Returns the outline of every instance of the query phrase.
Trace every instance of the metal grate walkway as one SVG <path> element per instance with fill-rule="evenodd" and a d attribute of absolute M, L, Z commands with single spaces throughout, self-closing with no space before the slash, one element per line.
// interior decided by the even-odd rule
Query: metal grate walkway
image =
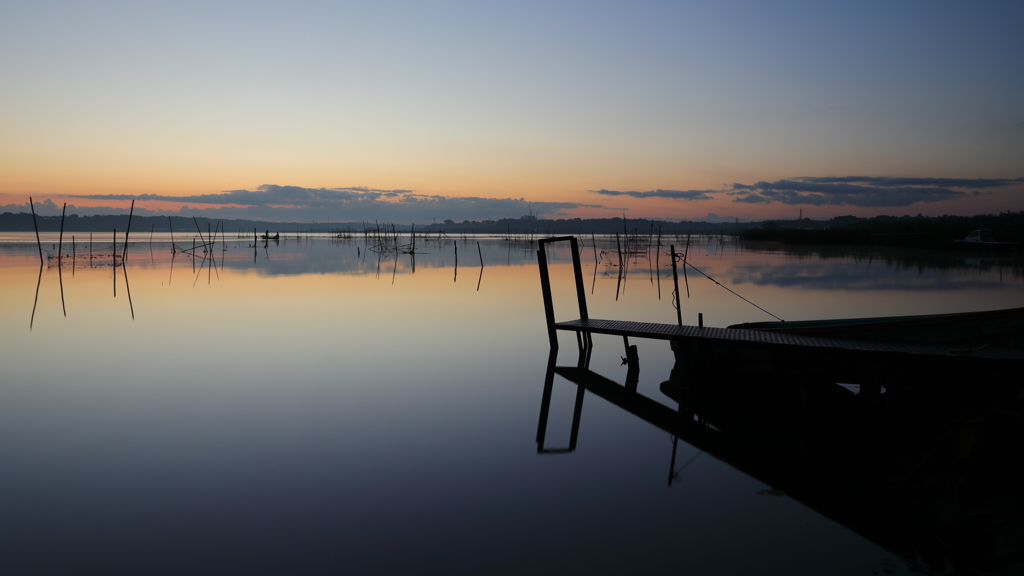
<path fill-rule="evenodd" d="M 1024 350 L 986 347 L 974 349 L 952 349 L 948 346 L 891 342 L 848 340 L 816 337 L 752 330 L 703 327 L 640 322 L 596 319 L 578 319 L 554 324 L 557 330 L 665 340 L 704 340 L 720 342 L 725 341 L 772 345 L 868 352 L 947 356 L 965 356 L 979 358 L 1017 360 L 1024 360 Z"/>

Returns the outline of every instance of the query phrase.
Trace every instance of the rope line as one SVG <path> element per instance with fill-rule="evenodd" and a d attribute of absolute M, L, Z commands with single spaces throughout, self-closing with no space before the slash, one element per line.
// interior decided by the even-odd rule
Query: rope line
<path fill-rule="evenodd" d="M 686 266 L 688 266 L 696 271 L 719 286 L 725 289 L 741 299 L 776 319 L 782 322 L 786 322 L 784 320 L 761 307 L 736 292 L 728 287 L 722 284 L 688 262 L 684 261 L 684 271 Z M 677 262 L 679 258 L 677 254 Z"/>

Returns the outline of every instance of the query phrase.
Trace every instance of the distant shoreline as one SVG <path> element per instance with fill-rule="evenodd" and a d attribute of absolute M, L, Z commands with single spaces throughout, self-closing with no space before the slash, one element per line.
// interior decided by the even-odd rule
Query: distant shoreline
<path fill-rule="evenodd" d="M 757 222 L 730 222 L 714 223 L 694 221 L 672 222 L 640 218 L 568 219 L 547 220 L 530 217 L 511 219 L 435 223 L 420 225 L 393 223 L 394 230 L 406 234 L 413 230 L 419 233 L 456 235 L 474 234 L 540 237 L 555 235 L 624 234 L 675 236 L 690 234 L 730 235 L 753 241 L 775 241 L 787 244 L 835 244 L 946 247 L 975 229 L 990 229 L 999 241 L 1024 243 L 1024 212 L 1008 212 L 995 215 L 959 216 L 879 216 L 871 218 L 841 216 L 827 220 L 769 220 Z M 173 231 L 188 234 L 196 231 L 197 226 L 202 233 L 221 227 L 226 235 L 249 234 L 254 230 L 261 235 L 268 231 L 273 234 L 349 232 L 355 237 L 386 224 L 356 222 L 306 223 L 241 220 L 220 220 L 203 217 L 165 216 L 131 216 L 131 231 L 138 234 Z M 64 220 L 64 232 L 125 232 L 129 224 L 129 215 L 68 216 Z M 0 213 L 0 232 L 31 232 L 35 230 L 31 213 Z M 58 232 L 61 228 L 61 216 L 37 216 L 36 223 L 40 232 Z"/>

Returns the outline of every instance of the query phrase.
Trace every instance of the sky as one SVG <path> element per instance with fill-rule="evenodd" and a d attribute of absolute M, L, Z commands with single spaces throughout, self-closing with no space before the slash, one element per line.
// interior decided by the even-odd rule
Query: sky
<path fill-rule="evenodd" d="M 1024 209 L 1024 2 L 901 2 L 373 2 L 0 2 L 0 211 L 25 211 L 30 196 L 49 214 L 66 203 L 78 214 L 118 212 L 136 200 L 136 214 L 167 213 L 292 221 L 357 221 L 375 218 L 403 223 L 524 216 L 696 219 L 713 215 L 751 219 L 893 214 L 975 214 Z"/>

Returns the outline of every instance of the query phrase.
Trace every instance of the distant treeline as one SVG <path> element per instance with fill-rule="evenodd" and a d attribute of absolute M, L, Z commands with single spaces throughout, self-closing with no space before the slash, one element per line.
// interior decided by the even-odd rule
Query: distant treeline
<path fill-rule="evenodd" d="M 662 220 L 610 218 L 596 219 L 540 219 L 525 217 L 493 220 L 455 222 L 448 220 L 442 223 L 435 223 L 415 228 L 430 233 L 441 231 L 450 234 L 461 234 L 465 233 L 503 235 L 509 234 L 541 236 L 580 234 L 613 234 L 617 233 L 642 234 L 657 234 L 660 228 L 662 235 L 679 235 L 688 233 L 736 235 L 742 230 L 755 225 L 750 223 L 671 222 Z"/>
<path fill-rule="evenodd" d="M 997 241 L 1024 242 L 1024 212 L 1007 212 L 996 215 L 960 216 L 880 216 L 869 218 L 841 216 L 826 220 L 774 220 L 744 223 L 670 222 L 661 220 L 612 218 L 594 219 L 539 219 L 528 217 L 511 219 L 434 223 L 414 226 L 416 231 L 428 234 L 469 234 L 512 235 L 539 237 L 554 235 L 627 233 L 631 234 L 675 236 L 691 233 L 705 235 L 729 235 L 752 241 L 775 241 L 792 244 L 946 247 L 976 229 L 991 229 Z M 218 220 L 201 217 L 133 216 L 131 227 L 133 234 L 174 231 L 188 234 L 196 231 L 196 222 L 203 233 L 221 225 L 226 235 L 251 234 L 255 228 L 259 233 L 331 232 L 346 231 L 356 234 L 384 226 L 384 222 L 326 223 L 305 223 L 240 220 Z M 65 219 L 64 230 L 70 232 L 124 232 L 128 226 L 128 215 L 70 216 Z M 34 230 L 31 213 L 2 213 L 0 217 L 0 231 L 30 231 Z M 54 232 L 60 230 L 60 216 L 36 216 L 40 231 Z M 388 222 L 406 234 L 413 225 Z"/>
<path fill-rule="evenodd" d="M 657 220 L 612 218 L 606 219 L 511 219 L 435 223 L 422 225 L 392 223 L 398 231 L 407 232 L 414 227 L 416 231 L 432 234 L 442 232 L 448 234 L 489 234 L 498 235 L 513 234 L 538 236 L 568 234 L 603 234 L 624 233 L 657 234 L 660 227 L 664 235 L 692 233 L 734 235 L 755 224 L 688 222 L 670 222 Z M 208 224 L 211 230 L 220 222 L 226 234 L 251 233 L 255 229 L 262 233 L 267 230 L 284 234 L 309 231 L 322 232 L 350 231 L 354 234 L 384 226 L 384 222 L 326 223 L 305 223 L 240 220 L 220 220 L 201 217 L 196 218 L 177 216 L 143 216 L 133 215 L 131 232 L 167 232 L 171 229 L 185 233 L 196 231 L 196 221 L 205 235 Z M 105 215 L 89 216 L 67 215 L 63 230 L 74 232 L 109 232 L 116 228 L 120 232 L 126 231 L 129 215 Z M 34 231 L 31 213 L 0 213 L 0 231 Z M 36 216 L 40 231 L 54 232 L 60 230 L 61 216 Z"/>
<path fill-rule="evenodd" d="M 994 215 L 928 217 L 924 216 L 879 216 L 871 218 L 843 216 L 824 221 L 766 221 L 742 231 L 739 235 L 743 240 L 756 241 L 776 241 L 788 244 L 906 246 L 930 248 L 946 248 L 955 246 L 954 240 L 961 240 L 973 230 L 991 229 L 997 241 L 1024 243 L 1024 212 L 1006 212 Z"/>
<path fill-rule="evenodd" d="M 254 228 L 261 234 L 267 231 L 284 233 L 309 230 L 324 231 L 351 228 L 346 224 L 326 224 L 290 223 L 244 220 L 221 220 L 202 217 L 160 216 L 146 216 L 132 215 L 131 220 L 131 233 L 166 232 L 170 231 L 186 233 L 195 232 L 197 223 L 204 234 L 217 227 L 219 221 L 227 236 L 240 233 L 252 235 Z M 101 215 L 87 216 L 69 215 L 65 217 L 64 230 L 72 232 L 110 232 L 117 228 L 119 233 L 125 232 L 128 226 L 129 216 L 125 215 Z M 31 213 L 5 213 L 0 214 L 0 231 L 21 231 L 30 232 L 34 230 Z M 55 232 L 61 229 L 61 216 L 36 216 L 36 217 L 40 232 Z M 353 230 L 362 228 L 357 225 Z"/>

